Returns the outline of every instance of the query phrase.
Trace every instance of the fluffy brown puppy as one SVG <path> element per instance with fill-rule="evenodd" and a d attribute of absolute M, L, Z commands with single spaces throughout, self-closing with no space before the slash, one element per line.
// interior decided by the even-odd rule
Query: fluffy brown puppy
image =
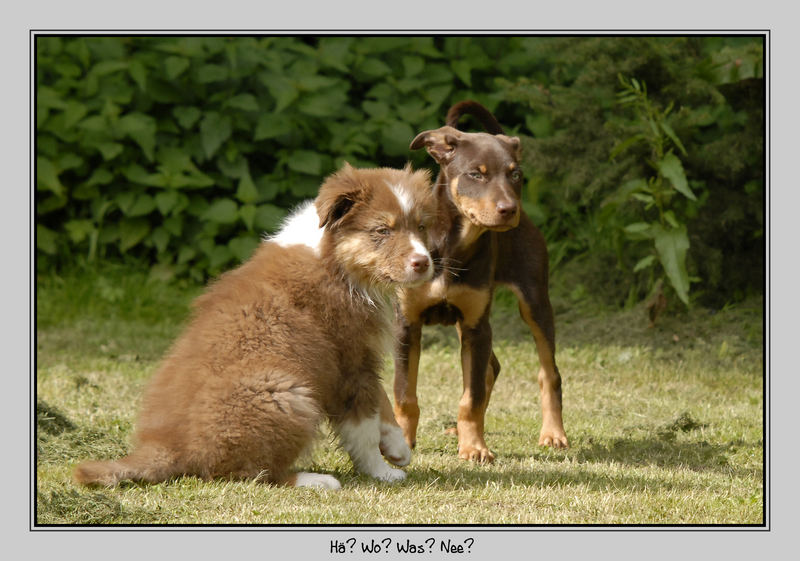
<path fill-rule="evenodd" d="M 347 165 L 324 182 L 316 200 L 299 207 L 276 236 L 266 239 L 247 263 L 224 275 L 196 300 L 193 318 L 152 379 L 143 400 L 133 453 L 119 460 L 82 462 L 74 472 L 79 483 L 113 485 L 124 479 L 158 482 L 177 476 L 254 478 L 276 484 L 340 488 L 338 480 L 328 474 L 294 473 L 291 466 L 312 441 L 319 425 L 327 417 L 358 470 L 384 481 L 403 480 L 405 473 L 386 464 L 381 454 L 396 465 L 407 465 L 411 456 L 378 379 L 385 336 L 390 330 L 387 297 L 398 285 L 412 286 L 429 280 L 434 269 L 426 244 L 425 224 L 435 215 L 428 172 L 382 168 L 358 170 Z"/>

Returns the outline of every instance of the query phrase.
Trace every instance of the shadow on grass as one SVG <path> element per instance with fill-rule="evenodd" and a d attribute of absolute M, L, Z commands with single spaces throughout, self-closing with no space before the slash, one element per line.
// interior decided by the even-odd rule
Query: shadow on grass
<path fill-rule="evenodd" d="M 674 472 L 664 472 L 632 473 L 628 470 L 600 471 L 593 469 L 590 463 L 570 463 L 562 465 L 550 463 L 538 465 L 529 469 L 505 466 L 499 471 L 489 466 L 480 467 L 468 465 L 451 468 L 408 468 L 408 482 L 443 491 L 480 491 L 494 483 L 506 488 L 515 487 L 530 487 L 546 489 L 572 487 L 603 493 L 612 491 L 629 492 L 638 492 L 646 489 L 651 492 L 672 491 L 693 492 L 700 491 L 704 493 L 713 492 L 713 484 L 706 481 L 683 479 L 676 479 Z"/>

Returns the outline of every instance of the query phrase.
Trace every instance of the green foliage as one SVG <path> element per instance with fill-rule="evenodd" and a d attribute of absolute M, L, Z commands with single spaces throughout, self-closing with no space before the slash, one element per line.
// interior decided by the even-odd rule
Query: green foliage
<path fill-rule="evenodd" d="M 365 37 L 166 37 L 36 37 L 36 236 L 38 265 L 43 268 L 102 260 L 147 262 L 156 277 L 188 276 L 201 281 L 248 257 L 263 233 L 274 231 L 290 207 L 315 194 L 323 177 L 347 161 L 356 166 L 403 166 L 409 159 L 417 166 L 436 167 L 423 151 L 410 152 L 407 145 L 418 131 L 438 127 L 451 103 L 475 98 L 493 111 L 509 133 L 522 136 L 526 183 L 524 207 L 546 234 L 553 268 L 582 255 L 598 261 L 614 302 L 636 301 L 646 295 L 659 263 L 676 262 L 672 286 L 691 287 L 691 297 L 720 306 L 763 287 L 764 191 L 763 39 L 756 37 Z M 619 74 L 646 84 L 656 135 L 646 115 L 618 102 Z M 635 242 L 624 228 L 639 221 L 686 233 L 687 243 Z"/>
<path fill-rule="evenodd" d="M 527 38 L 521 47 L 535 63 L 526 68 L 521 55 L 513 67 L 525 70 L 512 79 L 498 78 L 508 113 L 499 115 L 501 122 L 525 124 L 515 130 L 523 136 L 524 168 L 529 179 L 524 206 L 546 233 L 553 267 L 578 256 L 589 256 L 602 276 L 606 299 L 617 304 L 636 302 L 648 294 L 662 256 L 654 242 L 655 231 L 644 241 L 632 240 L 627 226 L 637 223 L 657 223 L 676 240 L 685 226 L 685 238 L 659 244 L 676 266 L 668 276 L 682 301 L 692 278 L 691 298 L 716 307 L 764 289 L 764 58 L 762 37 L 591 37 Z M 634 85 L 619 97 L 619 75 L 631 77 L 641 86 L 646 82 L 649 111 L 642 107 Z M 678 265 L 684 250 L 686 274 Z M 615 260 L 616 269 L 607 266 Z"/>
<path fill-rule="evenodd" d="M 691 201 L 698 201 L 689 185 L 681 161 L 675 154 L 670 144 L 686 155 L 686 150 L 666 119 L 674 106 L 671 102 L 663 111 L 658 109 L 648 96 L 646 85 L 633 78 L 629 80 L 619 75 L 622 90 L 618 93 L 618 102 L 633 108 L 641 130 L 632 136 L 622 141 L 611 152 L 611 159 L 638 143 L 645 143 L 650 149 L 648 164 L 656 174 L 646 178 L 639 177 L 625 182 L 608 202 L 612 209 L 620 204 L 639 203 L 647 220 L 627 224 L 623 228 L 628 240 L 649 242 L 674 290 L 684 304 L 689 305 L 689 277 L 686 267 L 686 255 L 690 245 L 684 217 L 676 214 L 671 207 L 670 202 L 675 194 L 679 193 Z M 635 262 L 633 273 L 648 269 L 655 261 L 651 252 Z"/>
<path fill-rule="evenodd" d="M 199 280 L 249 256 L 263 233 L 274 231 L 290 207 L 315 194 L 323 177 L 347 161 L 357 166 L 402 165 L 412 156 L 407 145 L 419 129 L 437 127 L 451 102 L 474 94 L 460 87 L 481 86 L 486 92 L 492 65 L 503 44 L 494 39 L 411 37 L 45 37 L 36 38 L 37 248 L 40 267 L 123 256 L 149 260 L 161 277 L 188 274 Z M 428 162 L 422 153 L 414 155 L 418 162 Z"/>

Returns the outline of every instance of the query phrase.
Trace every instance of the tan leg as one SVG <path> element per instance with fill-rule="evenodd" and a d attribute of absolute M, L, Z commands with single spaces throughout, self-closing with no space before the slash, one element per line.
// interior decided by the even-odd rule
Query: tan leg
<path fill-rule="evenodd" d="M 460 325 L 457 326 L 461 342 L 461 354 L 464 391 L 460 400 L 457 421 L 459 458 L 482 463 L 491 463 L 495 457 L 486 444 L 484 437 L 484 421 L 488 398 L 494 383 L 495 375 L 492 367 L 491 332 L 487 318 L 473 328 L 464 328 Z"/>
<path fill-rule="evenodd" d="M 405 440 L 409 447 L 413 449 L 416 444 L 416 435 L 420 413 L 417 396 L 417 381 L 420 356 L 421 324 L 413 324 L 400 326 L 397 339 L 395 357 L 394 397 L 395 399 L 394 416 L 403 433 Z"/>
<path fill-rule="evenodd" d="M 533 318 L 528 307 L 524 302 L 520 300 L 520 311 L 523 318 L 531 330 L 535 341 L 540 363 L 540 369 L 538 375 L 542 413 L 542 427 L 538 444 L 542 446 L 550 446 L 556 448 L 565 448 L 569 446 L 566 434 L 563 426 L 562 407 L 561 377 L 555 362 L 554 353 L 550 342 Z"/>

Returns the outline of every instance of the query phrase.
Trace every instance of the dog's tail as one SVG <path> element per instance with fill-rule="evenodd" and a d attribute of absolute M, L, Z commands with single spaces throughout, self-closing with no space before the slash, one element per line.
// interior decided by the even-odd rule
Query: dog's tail
<path fill-rule="evenodd" d="M 461 116 L 467 114 L 472 115 L 478 119 L 488 133 L 493 134 L 504 134 L 503 129 L 496 119 L 488 109 L 478 102 L 470 100 L 466 100 L 453 105 L 449 110 L 446 117 L 446 125 L 457 129 L 459 120 Z"/>
<path fill-rule="evenodd" d="M 154 451 L 145 449 L 136 451 L 127 457 L 111 461 L 87 461 L 76 466 L 73 475 L 76 482 L 85 485 L 94 485 L 113 486 L 124 480 L 132 480 L 154 482 L 164 481 L 175 474 L 174 465 L 165 454 L 159 454 Z"/>

